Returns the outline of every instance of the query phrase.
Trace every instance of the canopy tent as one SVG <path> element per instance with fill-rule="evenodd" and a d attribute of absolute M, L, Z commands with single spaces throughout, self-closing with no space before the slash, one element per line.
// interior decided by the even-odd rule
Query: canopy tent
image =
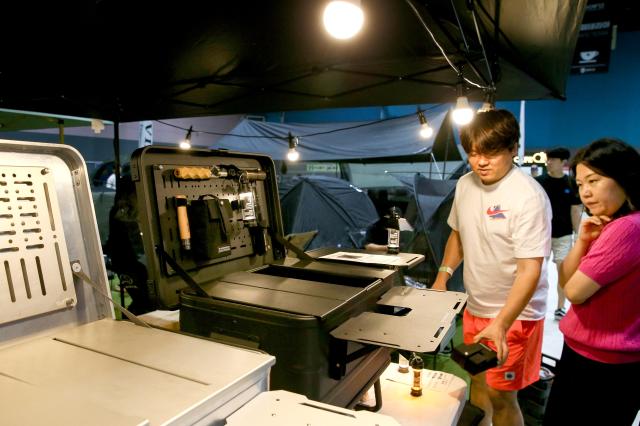
<path fill-rule="evenodd" d="M 285 160 L 288 149 L 288 133 L 300 138 L 297 149 L 303 161 L 359 159 L 429 154 L 441 127 L 446 123 L 447 107 L 441 106 L 425 112 L 425 115 L 434 131 L 433 136 L 422 140 L 418 133 L 420 126 L 417 115 L 413 114 L 409 116 L 373 122 L 302 124 L 287 124 L 247 120 L 243 120 L 231 131 L 231 135 L 222 137 L 213 147 L 245 152 L 257 152 L 266 154 L 277 160 Z"/>
<path fill-rule="evenodd" d="M 164 7 L 153 1 L 122 2 L 116 0 L 38 3 L 27 0 L 15 5 L 0 30 L 1 39 L 12 41 L 4 46 L 0 79 L 0 106 L 4 108 L 107 119 L 116 122 L 243 113 L 379 105 L 398 105 L 453 102 L 460 75 L 480 86 L 497 86 L 497 100 L 563 98 L 572 56 L 587 0 L 508 1 L 490 0 L 367 0 L 362 2 L 366 21 L 362 32 L 350 41 L 331 39 L 322 26 L 321 14 L 327 0 L 282 0 L 270 2 L 202 2 L 187 0 Z M 472 100 L 482 100 L 484 90 L 469 82 L 467 89 Z M 21 24 L 20 16 L 28 17 L 28 30 Z"/>
<path fill-rule="evenodd" d="M 413 221 L 414 231 L 411 240 L 404 243 L 404 251 L 425 254 L 425 261 L 409 273 L 421 281 L 426 280 L 430 285 L 435 278 L 443 257 L 445 245 L 451 230 L 447 223 L 447 219 L 452 205 L 457 180 L 450 180 L 430 179 L 420 174 L 416 174 L 411 179 L 405 178 L 398 178 L 404 185 L 411 189 L 415 204 L 415 212 L 408 212 L 409 219 Z M 463 291 L 462 276 L 459 268 L 448 282 L 448 290 Z"/>
<path fill-rule="evenodd" d="M 298 233 L 317 230 L 318 234 L 311 242 L 308 249 L 323 247 L 353 247 L 357 245 L 350 236 L 358 234 L 367 228 L 379 218 L 373 203 L 365 192 L 343 180 L 331 177 L 321 176 L 309 176 L 303 177 L 282 177 L 279 187 L 284 228 L 286 234 Z"/>

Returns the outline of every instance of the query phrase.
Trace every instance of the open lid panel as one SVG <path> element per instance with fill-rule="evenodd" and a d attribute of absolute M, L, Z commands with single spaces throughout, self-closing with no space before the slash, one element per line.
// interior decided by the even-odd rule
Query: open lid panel
<path fill-rule="evenodd" d="M 270 158 L 264 155 L 200 149 L 184 150 L 167 147 L 148 146 L 133 153 L 131 164 L 132 179 L 135 183 L 139 207 L 140 223 L 150 280 L 154 283 L 160 306 L 169 308 L 177 306 L 179 299 L 178 292 L 187 285 L 165 257 L 170 257 L 198 283 L 203 284 L 230 273 L 249 270 L 270 263 L 285 256 L 284 248 L 271 236 L 275 233 L 283 236 L 283 230 L 274 164 Z M 194 229 L 195 204 L 203 200 L 214 200 L 219 206 L 210 203 L 204 210 L 205 214 L 216 227 L 210 235 Z M 206 257 L 195 255 L 198 241 L 207 244 L 210 251 Z M 181 206 L 186 209 L 190 232 L 186 234 L 181 226 Z M 186 236 L 190 237 L 189 245 L 185 245 Z"/>
<path fill-rule="evenodd" d="M 113 315 L 111 307 L 100 295 L 95 294 L 73 277 L 70 261 L 77 260 L 86 274 L 107 291 L 107 282 L 85 163 L 79 153 L 73 148 L 62 145 L 0 140 L 0 342 L 33 335 L 64 325 L 85 323 Z"/>

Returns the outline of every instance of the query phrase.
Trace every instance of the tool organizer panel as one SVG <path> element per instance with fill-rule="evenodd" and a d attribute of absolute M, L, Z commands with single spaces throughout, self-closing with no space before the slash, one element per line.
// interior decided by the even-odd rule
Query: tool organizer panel
<path fill-rule="evenodd" d="M 178 290 L 186 285 L 166 257 L 169 257 L 200 284 L 204 284 L 229 272 L 247 270 L 271 263 L 275 260 L 284 257 L 284 248 L 273 240 L 273 232 L 283 233 L 273 162 L 266 156 L 219 151 L 203 150 L 184 151 L 161 147 L 149 147 L 135 152 L 132 161 L 132 177 L 135 182 L 141 217 L 141 229 L 146 247 L 155 247 L 155 254 L 147 252 L 150 275 L 163 306 L 176 306 Z"/>
<path fill-rule="evenodd" d="M 154 179 L 164 250 L 180 263 L 183 268 L 190 269 L 245 256 L 253 255 L 254 250 L 250 230 L 243 218 L 239 202 L 240 184 L 237 180 L 212 177 L 204 179 L 185 179 L 175 177 L 175 171 L 185 169 L 185 166 L 169 165 L 160 165 L 154 168 Z M 185 250 L 181 247 L 180 230 L 178 225 L 178 209 L 176 205 L 176 197 L 185 197 L 187 211 L 193 210 L 192 203 L 213 194 L 218 200 L 227 200 L 232 207 L 226 223 L 228 238 L 228 255 L 219 258 L 205 259 L 195 259 L 191 250 Z M 266 208 L 260 201 L 265 199 L 264 187 L 251 182 L 249 187 L 258 201 L 255 206 L 257 222 L 263 219 L 262 211 Z M 203 237 L 202 235 L 191 235 L 191 240 Z M 188 217 L 194 216 L 188 213 Z"/>

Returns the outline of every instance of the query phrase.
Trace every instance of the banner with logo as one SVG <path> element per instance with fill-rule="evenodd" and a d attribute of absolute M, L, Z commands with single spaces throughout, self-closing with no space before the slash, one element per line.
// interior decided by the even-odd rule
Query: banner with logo
<path fill-rule="evenodd" d="M 609 7 L 605 1 L 590 1 L 586 8 L 577 43 L 571 68 L 571 74 L 584 74 L 608 72 L 610 57 L 613 29 Z"/>
<path fill-rule="evenodd" d="M 153 121 L 142 121 L 140 123 L 139 142 L 138 147 L 142 147 L 153 144 Z"/>

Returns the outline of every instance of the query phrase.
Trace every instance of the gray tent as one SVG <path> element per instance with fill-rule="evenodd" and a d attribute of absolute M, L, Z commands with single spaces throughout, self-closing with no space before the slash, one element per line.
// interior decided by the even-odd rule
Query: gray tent
<path fill-rule="evenodd" d="M 283 177 L 279 186 L 284 229 L 287 234 L 317 230 L 318 234 L 311 242 L 307 249 L 323 247 L 357 247 L 357 242 L 353 239 L 378 219 L 378 215 L 372 202 L 366 193 L 346 181 L 332 177 L 320 176 Z"/>
<path fill-rule="evenodd" d="M 437 270 L 442 260 L 447 239 L 451 230 L 446 221 L 452 205 L 457 180 L 444 180 L 430 179 L 417 173 L 412 179 L 400 179 L 404 185 L 410 188 L 414 196 L 415 215 L 413 219 L 414 232 L 409 241 L 405 242 L 405 251 L 425 254 L 425 262 L 408 272 L 420 281 L 425 281 L 430 285 L 437 274 Z M 458 269 L 448 283 L 449 290 L 463 291 L 461 267 Z"/>

